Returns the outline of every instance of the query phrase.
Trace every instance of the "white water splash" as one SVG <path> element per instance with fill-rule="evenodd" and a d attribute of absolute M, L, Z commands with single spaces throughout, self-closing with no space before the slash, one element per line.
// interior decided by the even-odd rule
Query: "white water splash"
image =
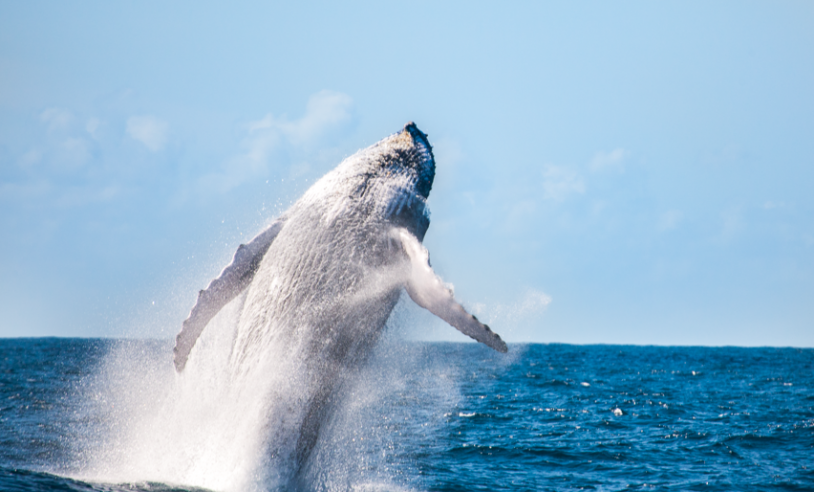
<path fill-rule="evenodd" d="M 124 344 L 111 353 L 93 386 L 96 393 L 95 409 L 103 423 L 93 448 L 85 451 L 84 465 L 79 475 L 84 479 L 118 483 L 149 481 L 197 486 L 218 490 L 251 490 L 258 464 L 261 429 L 257 429 L 264 403 L 261 397 L 247 398 L 251 394 L 262 394 L 266 380 L 248 381 L 241 387 L 233 386 L 226 369 L 234 324 L 242 299 L 242 295 L 216 316 L 197 347 L 202 357 L 191 362 L 189 371 L 179 376 L 171 365 L 171 343 L 158 353 L 134 350 L 139 344 Z M 206 364 L 197 363 L 205 358 Z"/>
<path fill-rule="evenodd" d="M 182 375 L 176 374 L 171 361 L 171 343 L 122 342 L 108 356 L 103 367 L 88 385 L 85 411 L 96 422 L 78 452 L 79 468 L 72 476 L 89 482 L 122 483 L 154 482 L 223 491 L 255 491 L 277 489 L 291 471 L 285 463 L 275 462 L 264 445 L 271 432 L 286 436 L 284 414 L 274 413 L 272 397 L 287 391 L 291 402 L 304 392 L 269 373 L 262 377 L 265 367 L 239 378 L 228 370 L 236 320 L 244 299 L 241 295 L 213 319 L 196 346 L 196 354 Z M 389 321 L 384 337 L 368 363 L 344 385 L 341 402 L 324 425 L 301 486 L 310 490 L 407 490 L 409 476 L 418 476 L 409 462 L 400 462 L 398 448 L 402 430 L 398 429 L 415 416 L 405 414 L 416 408 L 390 404 L 395 399 L 406 398 L 432 413 L 422 413 L 421 420 L 435 415 L 439 420 L 460 401 L 452 371 L 442 360 L 422 365 L 420 347 L 399 339 L 410 320 L 406 310 L 398 307 Z"/>

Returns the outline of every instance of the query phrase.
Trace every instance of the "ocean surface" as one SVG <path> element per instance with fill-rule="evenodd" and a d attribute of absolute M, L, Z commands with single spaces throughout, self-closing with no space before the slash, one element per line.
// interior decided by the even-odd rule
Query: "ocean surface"
<path fill-rule="evenodd" d="M 721 491 L 814 490 L 814 350 L 787 348 L 735 348 L 539 345 L 510 345 L 510 354 L 502 355 L 476 344 L 389 342 L 380 350 L 323 433 L 315 455 L 313 490 L 519 491 L 532 490 L 712 490 Z M 162 384 L 155 371 L 171 373 L 171 344 L 167 341 L 141 341 L 45 338 L 0 340 L 0 491 L 140 491 L 203 490 L 184 484 L 151 481 L 148 461 L 143 467 L 144 479 L 138 478 L 138 468 L 117 479 L 117 465 L 128 460 L 129 444 L 120 439 L 135 416 L 168 410 L 150 399 L 139 385 Z M 127 378 L 113 368 L 123 360 L 128 360 Z M 200 438 L 212 430 L 199 428 Z M 124 399 L 131 385 L 134 397 Z"/>

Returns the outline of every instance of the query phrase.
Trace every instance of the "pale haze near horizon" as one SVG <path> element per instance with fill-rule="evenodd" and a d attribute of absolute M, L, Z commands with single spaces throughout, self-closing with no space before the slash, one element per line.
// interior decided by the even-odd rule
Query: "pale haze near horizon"
<path fill-rule="evenodd" d="M 700 2 L 555 5 L 394 4 L 213 6 L 194 3 L 4 2 L 0 10 L 0 336 L 95 336 L 173 337 L 201 289 L 228 263 L 239 243 L 247 241 L 341 159 L 415 121 L 435 147 L 438 175 L 429 200 L 433 218 L 425 241 L 437 272 L 455 286 L 457 298 L 510 342 L 814 346 L 814 22 L 811 2 Z M 406 302 L 397 327 L 409 338 L 463 341 L 467 338 Z"/>

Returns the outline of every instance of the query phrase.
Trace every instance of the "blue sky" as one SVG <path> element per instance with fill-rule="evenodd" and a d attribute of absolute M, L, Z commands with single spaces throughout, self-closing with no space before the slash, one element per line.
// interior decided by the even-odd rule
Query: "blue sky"
<path fill-rule="evenodd" d="M 236 249 L 344 157 L 415 121 L 435 145 L 438 169 L 430 201 L 433 219 L 425 241 L 437 272 L 454 285 L 459 298 L 510 342 L 532 342 L 814 346 L 814 9 L 812 2 L 720 2 L 700 2 L 460 3 L 249 4 L 213 5 L 190 2 L 3 2 L 0 9 L 0 336 L 174 336 L 200 289 L 227 263 Z M 419 338 L 462 340 L 455 331 L 408 307 L 406 333 Z"/>

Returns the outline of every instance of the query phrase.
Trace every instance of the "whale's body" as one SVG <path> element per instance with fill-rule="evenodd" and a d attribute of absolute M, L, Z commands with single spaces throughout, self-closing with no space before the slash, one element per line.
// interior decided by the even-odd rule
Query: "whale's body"
<path fill-rule="evenodd" d="M 421 243 L 430 222 L 426 203 L 435 173 L 435 160 L 425 134 L 410 122 L 403 130 L 351 156 L 317 182 L 296 203 L 250 243 L 239 248 L 232 263 L 200 295 L 176 342 L 175 357 L 176 370 L 183 371 L 201 332 L 217 312 L 241 293 L 245 296 L 236 323 L 229 364 L 230 377 L 268 378 L 266 402 L 260 410 L 268 419 L 264 444 L 278 469 L 285 470 L 275 481 L 285 484 L 303 468 L 319 436 L 320 427 L 341 395 L 344 382 L 369 354 L 404 289 L 413 300 L 473 338 L 505 353 L 506 347 L 498 335 L 464 311 L 430 267 L 427 253 Z"/>

